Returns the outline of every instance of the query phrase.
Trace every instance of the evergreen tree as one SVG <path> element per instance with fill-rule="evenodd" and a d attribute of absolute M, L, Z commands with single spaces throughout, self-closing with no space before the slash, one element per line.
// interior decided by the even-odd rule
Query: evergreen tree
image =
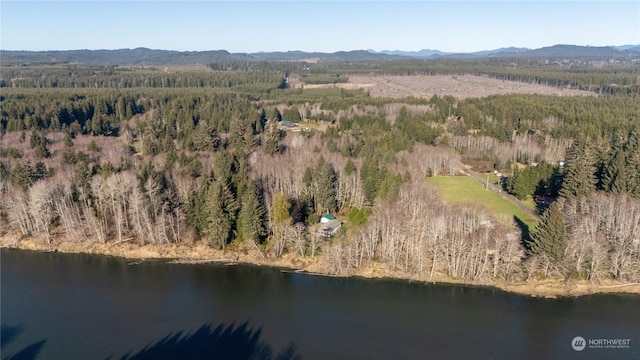
<path fill-rule="evenodd" d="M 20 187 L 24 190 L 28 189 L 35 181 L 32 177 L 32 172 L 33 172 L 31 164 L 28 162 L 24 163 L 18 162 L 11 171 L 10 177 L 13 184 Z"/>
<path fill-rule="evenodd" d="M 337 210 L 337 200 L 336 196 L 337 178 L 336 172 L 331 164 L 325 161 L 323 157 L 320 157 L 314 178 L 316 185 L 316 201 L 318 208 L 317 210 L 329 212 L 333 212 Z"/>
<path fill-rule="evenodd" d="M 89 144 L 88 143 L 87 150 L 90 152 L 99 152 L 100 150 L 97 144 L 93 139 Z"/>
<path fill-rule="evenodd" d="M 266 112 L 264 108 L 262 108 L 258 118 L 255 121 L 253 127 L 254 125 L 254 134 L 261 134 L 265 128 L 268 119 L 267 116 Z"/>
<path fill-rule="evenodd" d="M 636 151 L 638 152 L 633 153 L 627 158 L 627 162 L 625 168 L 625 178 L 627 182 L 627 188 L 630 194 L 636 197 L 640 197 L 640 151 Z"/>
<path fill-rule="evenodd" d="M 509 179 L 507 183 L 507 189 L 509 193 L 514 194 L 517 198 L 521 200 L 525 199 L 527 195 L 532 194 L 535 189 L 535 186 L 532 181 L 530 177 L 530 171 L 526 170 L 522 171 L 515 167 L 513 174 Z"/>
<path fill-rule="evenodd" d="M 48 146 L 48 141 L 45 135 L 37 132 L 33 130 L 31 135 L 30 142 L 30 148 L 35 149 L 35 154 L 37 158 L 47 158 L 51 155 Z"/>
<path fill-rule="evenodd" d="M 67 148 L 71 148 L 74 146 L 73 141 L 70 135 L 67 133 L 64 138 L 64 147 Z"/>
<path fill-rule="evenodd" d="M 379 168 L 378 163 L 372 156 L 368 156 L 364 158 L 362 163 L 360 173 L 360 177 L 367 200 L 372 204 L 378 194 L 379 187 L 386 173 L 386 168 Z"/>
<path fill-rule="evenodd" d="M 270 115 L 268 119 L 269 121 L 273 121 L 277 123 L 281 121 L 282 121 L 282 115 L 278 109 L 276 108 L 274 108 Z"/>
<path fill-rule="evenodd" d="M 189 225 L 194 228 L 199 235 L 203 235 L 207 226 L 207 214 L 205 210 L 206 196 L 206 187 L 204 187 L 199 191 L 193 189 L 189 192 L 185 206 L 185 210 L 186 220 Z"/>
<path fill-rule="evenodd" d="M 228 152 L 223 152 L 215 158 L 214 162 L 214 166 L 212 178 L 219 179 L 232 186 L 237 185 L 234 182 L 234 175 L 237 171 L 239 163 L 237 158 L 232 153 Z"/>
<path fill-rule="evenodd" d="M 3 187 L 3 183 L 10 180 L 10 173 L 11 175 L 10 167 L 9 165 L 4 163 L 5 162 L 0 161 L 0 194 L 4 194 L 2 193 L 7 189 Z"/>
<path fill-rule="evenodd" d="M 35 166 L 32 169 L 31 174 L 31 178 L 32 178 L 34 182 L 43 179 L 48 176 L 49 172 L 49 171 L 46 166 L 43 162 L 37 162 Z"/>
<path fill-rule="evenodd" d="M 189 142 L 188 143 L 188 147 L 190 150 L 203 151 L 216 151 L 220 148 L 221 141 L 220 137 L 216 129 L 209 125 L 205 122 L 201 121 L 197 126 L 195 130 L 192 134 Z"/>
<path fill-rule="evenodd" d="M 272 155 L 276 154 L 280 152 L 280 146 L 279 142 L 280 136 L 280 130 L 277 123 L 271 120 L 267 125 L 266 131 L 262 134 L 262 145 L 264 150 L 266 154 Z"/>
<path fill-rule="evenodd" d="M 559 166 L 555 166 L 551 174 L 545 182 L 545 187 L 544 191 L 536 192 L 537 194 L 554 197 L 558 197 L 559 192 L 562 186 L 564 174 Z"/>
<path fill-rule="evenodd" d="M 587 140 L 584 136 L 580 136 L 574 140 L 572 145 L 567 152 L 565 174 L 562 187 L 560 191 L 560 196 L 568 198 L 591 194 L 596 190 L 596 186 L 597 180 L 594 174 L 596 173 L 596 162 L 594 150 Z"/>
<path fill-rule="evenodd" d="M 636 132 L 630 133 L 629 139 L 625 147 L 625 150 L 627 154 L 624 170 L 627 190 L 633 196 L 640 197 L 640 135 Z"/>
<path fill-rule="evenodd" d="M 211 246 L 224 249 L 231 238 L 232 232 L 235 224 L 238 205 L 226 183 L 221 180 L 216 180 L 208 186 L 209 188 L 206 193 L 206 199 L 204 205 L 204 209 L 207 215 L 206 224 L 203 230 L 210 242 Z"/>
<path fill-rule="evenodd" d="M 351 159 L 349 158 L 346 164 L 345 163 L 344 171 L 346 175 L 350 175 L 356 171 L 356 167 L 355 166 Z"/>
<path fill-rule="evenodd" d="M 108 117 L 106 115 L 99 113 L 95 113 L 93 117 L 90 122 L 90 127 L 92 132 L 94 136 L 102 135 L 107 136 L 112 135 L 113 129 L 110 122 Z"/>
<path fill-rule="evenodd" d="M 283 77 L 279 85 L 278 86 L 279 89 L 286 89 L 288 88 L 288 84 L 287 79 L 286 77 Z"/>
<path fill-rule="evenodd" d="M 230 121 L 229 138 L 230 144 L 233 149 L 242 151 L 247 152 L 252 148 L 254 144 L 253 133 L 253 129 L 249 126 L 247 126 L 246 122 L 239 118 L 235 117 Z"/>
<path fill-rule="evenodd" d="M 298 122 L 302 119 L 297 107 L 293 107 L 284 109 L 282 113 L 282 119 L 289 121 L 296 122 Z"/>
<path fill-rule="evenodd" d="M 35 130 L 33 130 L 31 134 L 30 139 L 29 145 L 31 149 L 34 149 L 35 148 L 43 142 L 43 140 L 40 134 Z"/>
<path fill-rule="evenodd" d="M 241 153 L 234 153 L 234 157 L 235 161 L 232 176 L 230 183 L 230 187 L 232 191 L 237 199 L 241 199 L 245 191 L 250 188 L 253 184 L 250 179 L 251 177 L 248 163 L 247 162 L 247 156 Z"/>
<path fill-rule="evenodd" d="M 46 142 L 43 142 L 35 148 L 35 154 L 37 158 L 46 158 L 50 157 L 51 153 Z"/>
<path fill-rule="evenodd" d="M 402 176 L 391 171 L 387 171 L 383 180 L 380 184 L 378 195 L 382 200 L 391 201 L 395 199 L 399 191 L 400 186 L 403 182 Z"/>
<path fill-rule="evenodd" d="M 626 192 L 627 190 L 627 182 L 625 176 L 625 170 L 626 158 L 623 149 L 621 148 L 616 149 L 611 158 L 603 170 L 602 185 L 603 190 L 617 193 Z"/>
<path fill-rule="evenodd" d="M 242 196 L 240 207 L 240 211 L 238 215 L 238 232 L 242 239 L 250 240 L 259 244 L 267 233 L 265 226 L 265 210 L 255 185 L 250 181 Z"/>
<path fill-rule="evenodd" d="M 307 187 L 311 187 L 313 183 L 313 172 L 311 168 L 309 167 L 307 167 L 303 176 L 303 182 Z"/>
<path fill-rule="evenodd" d="M 72 182 L 73 190 L 73 194 L 74 200 L 89 200 L 91 193 L 91 174 L 87 162 L 84 160 L 80 161 L 77 161 L 74 168 L 74 172 Z"/>
<path fill-rule="evenodd" d="M 558 202 L 554 202 L 545 212 L 542 216 L 541 220 L 535 229 L 531 232 L 531 238 L 527 243 L 528 248 L 532 254 L 543 254 L 548 256 L 552 262 L 557 264 L 564 258 L 564 254 L 567 246 L 567 236 L 562 213 Z"/>

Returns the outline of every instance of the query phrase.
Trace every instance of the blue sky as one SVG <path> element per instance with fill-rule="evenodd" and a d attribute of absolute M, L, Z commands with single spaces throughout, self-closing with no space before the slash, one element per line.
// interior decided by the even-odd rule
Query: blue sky
<path fill-rule="evenodd" d="M 537 48 L 559 44 L 589 45 L 594 46 L 640 44 L 640 1 L 449 1 L 241 1 L 13 1 L 1 0 L 0 5 L 0 48 L 4 50 L 45 50 L 147 48 L 192 51 L 224 49 L 233 52 L 281 51 L 295 50 L 329 52 L 360 49 L 387 50 L 408 50 L 431 49 L 454 52 L 470 52 L 510 46 Z"/>

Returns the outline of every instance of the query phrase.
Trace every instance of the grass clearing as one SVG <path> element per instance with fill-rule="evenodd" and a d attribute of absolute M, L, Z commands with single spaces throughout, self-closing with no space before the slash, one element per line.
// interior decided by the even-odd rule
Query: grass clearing
<path fill-rule="evenodd" d="M 490 211 L 501 221 L 511 224 L 514 216 L 520 219 L 532 229 L 536 226 L 537 220 L 518 207 L 501 197 L 500 194 L 490 190 L 485 190 L 484 186 L 476 180 L 468 176 L 439 176 L 427 178 L 427 182 L 436 185 L 440 190 L 443 198 L 447 201 L 458 203 L 470 203 L 477 204 L 486 208 Z"/>
<path fill-rule="evenodd" d="M 313 128 L 315 129 L 319 128 L 319 124 L 317 122 L 309 121 L 301 121 L 300 120 L 299 125 L 302 126 L 309 128 Z"/>

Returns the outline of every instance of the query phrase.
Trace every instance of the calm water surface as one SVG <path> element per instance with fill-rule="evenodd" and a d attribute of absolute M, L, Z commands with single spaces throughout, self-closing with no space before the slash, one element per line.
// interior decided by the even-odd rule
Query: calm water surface
<path fill-rule="evenodd" d="M 242 266 L 169 264 L 161 262 L 146 262 L 136 265 L 127 260 L 102 256 L 30 252 L 1 249 L 1 276 L 2 360 L 14 355 L 27 359 L 170 359 L 193 358 L 229 359 L 476 359 L 599 359 L 603 358 L 640 359 L 640 296 L 630 295 L 591 296 L 574 299 L 549 299 L 531 298 L 485 288 L 410 283 L 403 281 L 329 278 L 284 272 L 277 269 Z M 577 353 L 570 345 L 576 335 L 588 339 L 630 339 L 627 349 L 605 349 L 587 348 Z"/>

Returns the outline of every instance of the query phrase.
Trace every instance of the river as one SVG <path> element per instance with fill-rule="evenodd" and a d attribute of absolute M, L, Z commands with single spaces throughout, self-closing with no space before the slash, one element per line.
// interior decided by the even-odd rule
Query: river
<path fill-rule="evenodd" d="M 479 287 L 414 283 L 404 281 L 314 276 L 255 266 L 210 264 L 186 265 L 155 261 L 133 263 L 129 260 L 95 255 L 44 253 L 2 249 L 0 254 L 1 288 L 2 360 L 15 355 L 22 359 L 248 359 L 526 359 L 617 358 L 640 359 L 640 295 L 601 295 L 556 299 L 535 298 Z M 575 351 L 571 342 L 577 335 L 585 339 L 584 350 Z"/>

